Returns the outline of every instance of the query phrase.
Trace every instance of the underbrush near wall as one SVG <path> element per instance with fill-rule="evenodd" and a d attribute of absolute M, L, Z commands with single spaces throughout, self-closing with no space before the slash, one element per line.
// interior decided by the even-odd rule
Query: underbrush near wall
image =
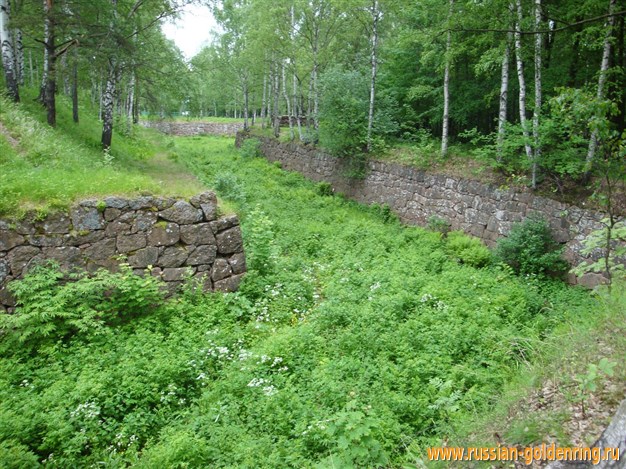
<path fill-rule="evenodd" d="M 508 269 L 494 264 L 479 246 L 454 234 L 448 241 L 438 233 L 401 225 L 385 207 L 365 207 L 329 193 L 297 174 L 285 172 L 261 158 L 239 157 L 230 139 L 194 137 L 176 140 L 175 151 L 205 183 L 212 186 L 239 211 L 249 270 L 237 294 L 205 296 L 191 292 L 177 300 L 155 304 L 153 311 L 100 332 L 48 343 L 34 351 L 3 347 L 0 367 L 0 453 L 30 462 L 35 458 L 57 467 L 80 465 L 156 467 L 399 467 L 418 464 L 428 446 L 438 444 L 463 421 L 490 408 L 509 380 L 529 361 L 540 355 L 542 343 L 560 323 L 594 314 L 600 304 L 584 290 L 530 276 L 519 278 Z"/>

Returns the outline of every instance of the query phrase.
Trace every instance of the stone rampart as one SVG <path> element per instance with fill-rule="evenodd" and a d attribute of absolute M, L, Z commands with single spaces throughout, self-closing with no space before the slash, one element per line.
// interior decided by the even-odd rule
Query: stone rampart
<path fill-rule="evenodd" d="M 313 180 L 330 182 L 334 190 L 362 203 L 386 204 L 407 224 L 427 226 L 430 217 L 435 216 L 447 221 L 453 230 L 461 230 L 483 240 L 488 246 L 494 246 L 498 238 L 509 234 L 512 224 L 520 221 L 532 214 L 538 214 L 548 221 L 558 242 L 565 244 L 565 256 L 571 264 L 576 265 L 591 257 L 582 253 L 582 241 L 594 230 L 601 229 L 603 214 L 532 194 L 529 190 L 518 188 L 503 189 L 473 180 L 452 177 L 441 174 L 433 174 L 403 165 L 378 161 L 368 161 L 363 179 L 350 178 L 346 176 L 350 171 L 346 160 L 331 156 L 313 147 L 294 143 L 282 143 L 275 139 L 254 137 L 261 141 L 261 151 L 269 161 L 279 161 L 283 169 L 296 171 Z M 589 274 L 577 280 L 572 276 L 569 280 L 593 287 L 603 280 L 599 274 Z M 248 135 L 240 132 L 237 137 L 237 146 Z"/>
<path fill-rule="evenodd" d="M 233 291 L 237 289 L 246 266 L 241 233 L 237 216 L 233 215 L 218 217 L 216 196 L 210 191 L 192 197 L 189 201 L 172 198 L 145 196 L 130 199 L 114 196 L 81 201 L 67 211 L 53 213 L 39 220 L 33 212 L 19 221 L 0 220 L 0 310 L 13 308 L 14 302 L 7 288 L 8 282 L 21 277 L 30 267 L 46 259 L 55 260 L 64 270 L 85 269 L 92 272 L 100 268 L 117 269 L 120 254 L 139 275 L 149 266 L 153 266 L 152 273 L 164 281 L 169 293 L 174 293 L 188 274 L 202 281 L 205 290 Z"/>
<path fill-rule="evenodd" d="M 180 136 L 191 136 L 207 134 L 221 136 L 235 136 L 237 132 L 243 129 L 243 122 L 220 123 L 216 122 L 179 122 L 162 120 L 160 121 L 141 121 L 140 125 L 148 128 L 152 128 L 169 135 Z"/>

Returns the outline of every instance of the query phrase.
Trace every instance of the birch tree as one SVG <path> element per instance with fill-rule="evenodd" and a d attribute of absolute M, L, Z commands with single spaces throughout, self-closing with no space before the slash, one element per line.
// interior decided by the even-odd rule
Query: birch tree
<path fill-rule="evenodd" d="M 524 146 L 526 155 L 531 164 L 533 160 L 533 151 L 529 141 L 530 137 L 527 125 L 526 110 L 526 84 L 524 74 L 524 66 L 522 52 L 521 31 L 523 16 L 521 0 L 516 0 L 515 7 L 517 14 L 517 19 L 515 23 L 515 31 L 514 35 L 515 41 L 515 50 L 519 88 L 519 107 L 520 123 L 524 140 Z"/>
<path fill-rule="evenodd" d="M 17 71 L 15 65 L 15 56 L 14 52 L 10 26 L 10 9 L 8 0 L 0 0 L 0 41 L 2 61 L 8 93 L 12 100 L 16 102 L 20 101 Z"/>
<path fill-rule="evenodd" d="M 537 186 L 537 166 L 541 156 L 541 151 L 539 123 L 542 103 L 542 59 L 543 37 L 541 33 L 541 0 L 535 0 L 534 4 L 535 20 L 535 38 L 534 61 L 534 74 L 535 96 L 533 116 L 533 141 L 534 145 L 533 152 L 533 157 L 531 171 L 531 185 L 533 189 Z"/>
<path fill-rule="evenodd" d="M 448 24 L 448 28 L 446 42 L 444 74 L 443 95 L 444 100 L 443 105 L 442 130 L 442 138 L 441 153 L 442 157 L 446 156 L 448 151 L 449 133 L 449 112 L 450 96 L 449 83 L 450 79 L 451 47 L 452 34 L 450 28 L 450 22 L 453 14 L 454 0 L 449 0 Z"/>
<path fill-rule="evenodd" d="M 367 136 L 367 151 L 371 153 L 372 147 L 372 133 L 374 118 L 375 105 L 376 83 L 378 63 L 377 55 L 379 38 L 379 23 L 382 17 L 382 12 L 379 6 L 378 0 L 373 0 L 369 8 L 369 13 L 371 17 L 371 49 L 370 62 L 371 70 L 369 104 L 368 119 Z"/>
<path fill-rule="evenodd" d="M 598 102 L 602 101 L 605 97 L 607 76 L 611 52 L 611 43 L 613 35 L 613 29 L 615 20 L 614 16 L 617 0 L 609 0 L 609 15 L 605 26 L 606 32 L 604 41 L 603 52 L 597 88 L 597 98 Z M 586 164 L 587 168 L 586 177 L 588 179 L 598 145 L 598 138 L 599 134 L 597 129 L 593 129 L 590 139 L 586 159 Z"/>

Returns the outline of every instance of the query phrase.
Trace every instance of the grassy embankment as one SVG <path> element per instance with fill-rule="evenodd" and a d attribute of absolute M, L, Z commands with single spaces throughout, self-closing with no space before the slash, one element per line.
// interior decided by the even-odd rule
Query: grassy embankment
<path fill-rule="evenodd" d="M 26 210 L 32 208 L 42 211 L 65 207 L 78 198 L 108 194 L 136 194 L 145 193 L 189 196 L 204 189 L 197 180 L 167 158 L 167 138 L 151 130 L 135 127 L 131 136 L 120 131 L 124 126 L 117 126 L 110 155 L 104 156 L 100 146 L 101 124 L 94 116 L 98 112 L 87 107 L 81 108 L 80 124 L 73 124 L 71 116 L 71 109 L 66 98 L 59 97 L 57 128 L 53 130 L 45 124 L 45 112 L 40 105 L 33 101 L 34 95 L 30 90 L 23 90 L 23 104 L 16 106 L 0 97 L 0 169 L 2 180 L 0 187 L 0 216 L 19 216 Z"/>

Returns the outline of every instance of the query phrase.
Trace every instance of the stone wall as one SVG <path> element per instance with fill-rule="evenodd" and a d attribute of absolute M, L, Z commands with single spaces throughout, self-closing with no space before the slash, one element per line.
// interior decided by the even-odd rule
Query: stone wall
<path fill-rule="evenodd" d="M 21 277 L 31 266 L 45 259 L 55 260 L 66 270 L 80 268 L 92 272 L 100 268 L 115 270 L 118 265 L 118 256 L 123 255 L 136 273 L 143 274 L 146 267 L 153 266 L 152 273 L 164 281 L 169 293 L 175 293 L 189 269 L 196 278 L 201 279 L 206 290 L 235 291 L 246 268 L 239 222 L 236 215 L 218 217 L 216 196 L 211 192 L 206 192 L 193 197 L 188 201 L 169 198 L 146 196 L 130 199 L 115 196 L 81 201 L 66 212 L 53 213 L 39 221 L 33 212 L 20 221 L 0 221 L 0 310 L 13 308 L 14 302 L 6 286 L 12 280 Z"/>
<path fill-rule="evenodd" d="M 565 256 L 574 266 L 590 257 L 581 253 L 582 246 L 581 241 L 592 231 L 601 228 L 602 214 L 535 195 L 523 188 L 502 189 L 473 180 L 450 177 L 442 174 L 432 174 L 407 166 L 377 161 L 368 161 L 364 179 L 356 179 L 345 177 L 349 170 L 345 160 L 333 157 L 312 147 L 293 143 L 282 143 L 272 138 L 260 138 L 262 152 L 269 161 L 279 161 L 284 169 L 298 172 L 315 181 L 328 181 L 334 190 L 362 203 L 387 204 L 405 223 L 426 226 L 431 216 L 437 216 L 449 222 L 453 230 L 460 230 L 482 239 L 488 246 L 494 246 L 498 238 L 509 234 L 512 224 L 520 221 L 532 214 L 539 214 L 548 221 L 558 242 L 565 244 Z M 570 281 L 593 287 L 602 281 L 602 276 L 595 274 L 588 274 L 579 280 L 571 276 Z M 248 135 L 240 132 L 237 137 L 237 146 Z"/>
<path fill-rule="evenodd" d="M 235 136 L 237 132 L 243 129 L 243 122 L 220 123 L 214 122 L 177 122 L 161 120 L 162 121 L 141 121 L 140 125 L 146 127 L 155 129 L 166 134 L 177 136 L 190 136 L 207 134 L 221 136 Z"/>

